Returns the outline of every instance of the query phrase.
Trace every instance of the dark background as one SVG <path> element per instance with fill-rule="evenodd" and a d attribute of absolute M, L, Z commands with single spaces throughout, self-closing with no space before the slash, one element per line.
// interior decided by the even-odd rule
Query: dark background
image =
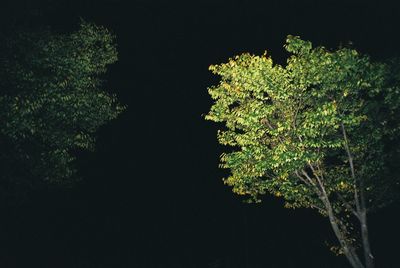
<path fill-rule="evenodd" d="M 45 190 L 34 192 L 24 206 L 16 208 L 4 207 L 0 213 L 0 267 L 86 268 L 93 267 L 177 268 L 212 267 L 236 268 L 271 267 L 348 267 L 345 257 L 335 257 L 325 245 L 325 241 L 334 241 L 328 221 L 310 210 L 290 210 L 283 208 L 281 200 L 266 196 L 261 204 L 245 204 L 224 185 L 221 178 L 228 174 L 218 168 L 218 158 L 224 148 L 217 144 L 216 135 L 217 125 L 204 120 L 202 115 L 207 113 L 212 103 L 206 88 L 219 80 L 208 71 L 208 65 L 224 62 L 230 57 L 243 52 L 262 54 L 266 48 L 276 63 L 284 64 L 287 56 L 283 48 L 286 34 L 299 35 L 315 44 L 333 48 L 352 41 L 356 49 L 379 60 L 398 55 L 399 43 L 399 9 L 394 2 L 310 1 L 263 1 L 225 0 L 179 1 L 143 0 L 19 1 L 1 1 L 1 22 L 3 27 L 12 22 L 50 26 L 61 31 L 75 28 L 80 18 L 106 26 L 116 34 L 119 54 L 119 62 L 110 67 L 107 77 L 107 87 L 118 95 L 121 102 L 128 105 L 128 110 L 98 133 L 97 151 L 93 153 L 81 153 L 78 163 L 84 181 L 73 189 Z M 398 260 L 399 218 L 400 206 L 393 205 L 370 217 L 372 247 L 378 267 L 400 267 Z"/>

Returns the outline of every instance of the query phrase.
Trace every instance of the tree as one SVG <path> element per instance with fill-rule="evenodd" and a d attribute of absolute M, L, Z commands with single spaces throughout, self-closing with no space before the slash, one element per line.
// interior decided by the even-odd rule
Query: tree
<path fill-rule="evenodd" d="M 251 200 L 260 201 L 259 196 L 268 192 L 283 198 L 287 208 L 312 208 L 328 218 L 339 243 L 339 253 L 343 253 L 353 267 L 374 267 L 374 260 L 369 243 L 367 214 L 392 202 L 398 197 L 399 183 L 398 163 L 400 150 L 398 145 L 400 124 L 398 116 L 400 101 L 399 64 L 395 61 L 387 63 L 372 62 L 369 57 L 349 48 L 342 48 L 332 51 L 322 47 L 312 48 L 312 43 L 289 35 L 285 47 L 290 54 L 286 66 L 275 65 L 266 54 L 259 56 L 244 54 L 236 57 L 223 64 L 210 66 L 210 70 L 221 77 L 220 84 L 209 88 L 209 93 L 215 101 L 205 119 L 225 123 L 226 128 L 218 131 L 218 139 L 221 144 L 230 146 L 231 150 L 221 155 L 221 167 L 230 169 L 231 175 L 224 179 L 225 184 L 232 186 L 235 193 L 250 196 Z M 364 252 L 364 262 L 360 260 L 357 251 L 360 246 Z"/>
<path fill-rule="evenodd" d="M 77 178 L 74 166 L 75 153 L 80 150 L 93 150 L 95 142 L 95 133 L 98 128 L 116 117 L 124 108 L 117 101 L 115 96 L 108 93 L 102 88 L 102 75 L 106 72 L 107 66 L 117 61 L 117 54 L 114 37 L 107 29 L 82 21 L 78 30 L 69 34 L 53 33 L 46 29 L 31 31 L 19 31 L 12 35 L 2 35 L 0 47 L 0 119 L 0 163 L 1 167 L 0 182 L 2 196 L 22 193 L 48 183 L 60 185 L 71 185 Z"/>

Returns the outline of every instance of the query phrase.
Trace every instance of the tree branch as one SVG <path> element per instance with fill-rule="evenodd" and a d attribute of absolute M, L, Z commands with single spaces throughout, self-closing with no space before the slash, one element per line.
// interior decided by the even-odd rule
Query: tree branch
<path fill-rule="evenodd" d="M 354 185 L 354 196 L 356 207 L 357 213 L 359 213 L 361 212 L 359 196 L 358 195 L 357 183 L 355 175 L 355 171 L 353 162 L 353 158 L 351 153 L 350 151 L 349 144 L 346 131 L 344 126 L 343 122 L 341 122 L 341 126 L 343 137 L 345 142 L 344 143 L 345 149 L 348 157 L 350 169 L 351 171 L 351 175 L 354 182 L 353 187 Z"/>

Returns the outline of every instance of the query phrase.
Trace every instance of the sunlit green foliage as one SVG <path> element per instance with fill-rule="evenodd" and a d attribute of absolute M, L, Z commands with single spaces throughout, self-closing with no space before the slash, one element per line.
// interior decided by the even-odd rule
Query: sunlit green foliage
<path fill-rule="evenodd" d="M 101 76 L 105 73 L 108 65 L 117 61 L 117 53 L 113 35 L 106 29 L 83 21 L 78 30 L 70 34 L 58 34 L 45 30 L 30 32 L 20 32 L 2 39 L 0 61 L 0 140 L 1 184 L 3 189 L 11 189 L 15 186 L 30 188 L 43 182 L 69 184 L 74 179 L 75 169 L 73 164 L 75 151 L 93 149 L 95 139 L 93 134 L 102 125 L 115 118 L 124 108 L 117 103 L 116 97 L 103 90 Z"/>
<path fill-rule="evenodd" d="M 368 56 L 360 55 L 355 49 L 343 48 L 331 51 L 323 47 L 312 48 L 312 44 L 297 37 L 288 36 L 285 48 L 291 54 L 285 67 L 275 64 L 267 54 L 260 56 L 245 54 L 230 59 L 227 63 L 211 66 L 210 70 L 221 77 L 220 84 L 209 88 L 209 93 L 215 101 L 205 119 L 225 123 L 226 127 L 218 132 L 218 139 L 221 144 L 229 146 L 233 149 L 221 155 L 221 167 L 230 169 L 231 175 L 223 180 L 238 194 L 251 196 L 253 200 L 259 200 L 259 196 L 268 192 L 284 198 L 287 207 L 312 207 L 326 216 L 331 205 L 337 221 L 346 229 L 346 220 L 359 201 L 355 192 L 364 191 L 367 211 L 386 205 L 393 201 L 398 193 L 399 176 L 397 168 L 399 157 L 399 108 L 400 100 L 399 65 L 395 63 L 374 63 Z M 353 177 L 350 161 L 354 167 Z"/>

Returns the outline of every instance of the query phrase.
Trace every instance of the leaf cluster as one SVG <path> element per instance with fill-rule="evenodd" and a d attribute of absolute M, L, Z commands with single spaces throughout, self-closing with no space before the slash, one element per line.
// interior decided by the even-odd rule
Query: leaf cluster
<path fill-rule="evenodd" d="M 60 184 L 68 184 L 72 182 L 75 174 L 74 161 L 74 151 L 93 149 L 95 138 L 94 133 L 102 125 L 115 118 L 125 108 L 117 102 L 116 97 L 103 89 L 102 75 L 106 72 L 107 66 L 117 61 L 117 53 L 114 36 L 106 29 L 83 21 L 78 30 L 69 34 L 55 34 L 48 30 L 41 30 L 26 32 L 22 31 L 2 38 L 0 48 L 0 138 L 1 182 L 3 190 L 18 187 L 31 188 L 45 181 Z"/>

